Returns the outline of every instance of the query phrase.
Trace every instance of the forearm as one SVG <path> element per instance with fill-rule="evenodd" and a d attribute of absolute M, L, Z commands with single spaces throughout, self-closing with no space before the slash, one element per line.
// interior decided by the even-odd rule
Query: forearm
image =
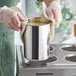
<path fill-rule="evenodd" d="M 48 6 L 49 6 L 52 1 L 58 1 L 60 4 L 60 0 L 43 0 L 48 8 Z"/>
<path fill-rule="evenodd" d="M 60 0 L 44 0 L 44 1 L 47 6 L 47 8 L 45 8 L 44 13 L 45 16 L 49 18 L 54 20 L 54 24 L 56 28 L 58 28 L 60 24 L 61 20 L 62 22 L 62 18 L 61 9 Z"/>
<path fill-rule="evenodd" d="M 4 15 L 8 14 L 6 13 L 10 11 L 5 11 L 9 9 L 7 6 L 2 6 L 4 7 L 0 7 L 0 22 L 4 22 L 4 20 L 3 20 L 5 16 Z"/>

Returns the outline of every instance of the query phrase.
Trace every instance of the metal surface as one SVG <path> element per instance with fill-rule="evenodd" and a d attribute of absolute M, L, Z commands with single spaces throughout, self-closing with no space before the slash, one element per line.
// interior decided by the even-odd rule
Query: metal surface
<path fill-rule="evenodd" d="M 39 61 L 48 59 L 49 55 L 49 51 L 48 53 L 49 49 L 49 45 L 50 39 L 51 41 L 54 35 L 54 26 L 52 25 L 52 21 L 48 19 L 44 18 L 37 17 L 35 18 L 29 19 L 27 24 L 25 28 L 24 27 L 24 32 L 22 29 L 23 34 L 22 32 L 22 38 L 24 46 L 24 55 L 25 59 L 29 60 L 30 61 Z"/>
<path fill-rule="evenodd" d="M 61 48 L 61 46 L 66 45 L 64 44 L 51 44 L 53 45 L 49 45 L 55 49 L 51 49 L 54 51 L 50 52 L 52 51 L 49 51 L 50 55 L 50 57 L 54 56 L 58 59 L 57 60 L 52 62 L 48 62 L 47 65 L 35 65 L 37 66 L 33 65 L 35 66 L 31 65 L 27 65 L 27 64 L 19 66 L 19 76 L 76 76 L 76 62 L 69 61 L 64 58 L 66 57 L 75 55 L 74 56 L 76 55 L 76 52 L 63 51 Z"/>
<path fill-rule="evenodd" d="M 27 63 L 27 65 L 32 66 L 38 66 L 43 65 L 41 66 L 46 65 L 47 65 L 47 63 L 53 62 L 57 60 L 58 59 L 54 56 L 50 57 L 48 59 L 39 61 L 31 61 L 30 59 L 29 64 Z M 23 65 L 25 66 L 26 64 L 24 63 Z"/>
<path fill-rule="evenodd" d="M 76 52 L 72 52 L 66 51 L 61 50 L 61 46 L 65 45 L 63 44 L 51 44 L 53 45 L 49 45 L 54 48 L 51 53 L 51 51 L 49 51 L 49 57 L 55 56 L 57 59 L 56 61 L 50 62 L 46 64 L 50 67 L 51 66 L 56 66 L 58 67 L 61 66 L 59 67 L 64 66 L 64 67 L 67 66 L 67 67 L 71 65 L 76 66 L 76 63 L 74 62 L 69 61 L 65 59 L 65 57 L 70 56 L 76 55 Z M 17 49 L 19 50 L 17 50 L 19 54 L 19 51 L 24 51 L 22 50 Z M 20 57 L 20 55 L 18 56 Z M 20 59 L 21 58 L 19 58 L 19 59 Z M 23 63 L 24 63 L 24 62 L 23 61 Z"/>
<path fill-rule="evenodd" d="M 64 58 L 67 60 L 71 62 L 76 62 L 76 55 L 74 54 L 70 54 L 72 55 L 68 55 Z"/>
<path fill-rule="evenodd" d="M 27 69 L 20 70 L 19 76 L 76 76 L 76 69 L 70 68 L 72 69 L 67 68 L 69 69 L 54 69 L 50 67 L 50 69 L 43 68 L 39 68 L 29 69 L 31 68 Z"/>
<path fill-rule="evenodd" d="M 65 45 L 61 46 L 61 49 L 64 51 L 76 52 L 76 45 L 74 44 L 67 44 L 69 45 Z"/>

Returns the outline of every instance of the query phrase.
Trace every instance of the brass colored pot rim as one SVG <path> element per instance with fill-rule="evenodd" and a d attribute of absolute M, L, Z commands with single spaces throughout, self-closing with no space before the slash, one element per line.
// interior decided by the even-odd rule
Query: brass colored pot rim
<path fill-rule="evenodd" d="M 34 18 L 29 18 L 28 20 L 28 24 L 31 26 L 40 26 L 50 24 L 54 23 L 53 22 L 51 19 L 43 17 L 36 17 Z"/>

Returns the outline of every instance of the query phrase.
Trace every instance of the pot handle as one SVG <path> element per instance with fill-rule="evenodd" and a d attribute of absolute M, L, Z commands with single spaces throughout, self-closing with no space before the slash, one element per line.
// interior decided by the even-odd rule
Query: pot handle
<path fill-rule="evenodd" d="M 50 43 L 52 41 L 54 37 L 55 29 L 54 25 L 55 21 L 52 19 L 51 18 L 52 22 L 51 24 L 50 22 Z"/>
<path fill-rule="evenodd" d="M 20 28 L 21 27 L 20 31 L 20 35 L 23 42 L 23 37 L 25 32 L 26 32 L 28 24 L 28 20 L 25 22 L 21 23 L 21 24 Z"/>

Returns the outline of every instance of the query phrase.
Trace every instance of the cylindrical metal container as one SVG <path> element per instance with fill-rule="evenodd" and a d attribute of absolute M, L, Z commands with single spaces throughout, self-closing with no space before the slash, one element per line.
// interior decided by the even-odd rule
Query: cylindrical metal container
<path fill-rule="evenodd" d="M 29 19 L 22 33 L 22 38 L 24 46 L 24 57 L 29 60 L 37 60 L 35 61 L 43 60 L 47 59 L 49 57 L 49 53 L 48 52 L 50 40 L 52 40 L 52 39 L 54 35 L 54 28 L 52 20 L 46 18 L 36 17 L 37 18 L 33 18 Z"/>

